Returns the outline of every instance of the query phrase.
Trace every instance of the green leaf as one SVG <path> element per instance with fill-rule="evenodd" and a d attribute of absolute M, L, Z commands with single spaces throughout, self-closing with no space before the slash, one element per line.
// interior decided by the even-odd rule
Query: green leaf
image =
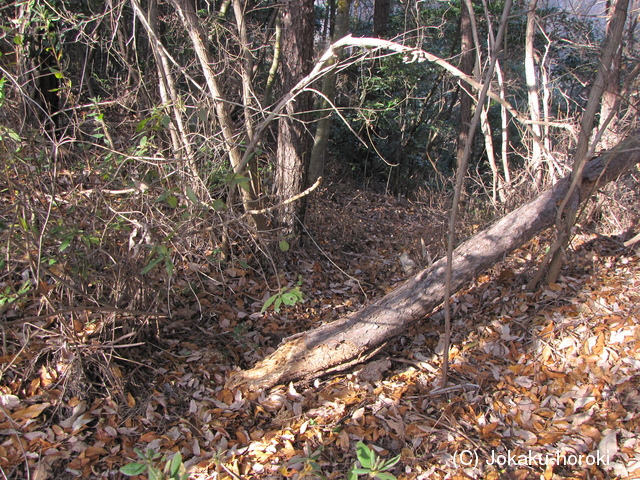
<path fill-rule="evenodd" d="M 352 470 L 353 473 L 359 475 L 368 474 L 372 471 L 370 469 L 366 468 L 355 468 L 355 466 Z"/>
<path fill-rule="evenodd" d="M 180 471 L 180 467 L 182 467 L 182 458 L 180 452 L 177 452 L 168 464 L 169 468 L 168 473 L 173 478 L 178 478 Z"/>
<path fill-rule="evenodd" d="M 354 472 L 355 468 L 354 466 L 348 473 L 347 480 L 357 480 L 358 476 L 358 474 Z"/>
<path fill-rule="evenodd" d="M 173 274 L 174 268 L 174 264 L 170 256 L 166 256 L 165 259 L 165 270 L 170 278 Z"/>
<path fill-rule="evenodd" d="M 375 478 L 377 478 L 381 480 L 397 480 L 397 479 L 393 474 L 382 472 L 378 472 L 377 474 L 376 472 Z"/>
<path fill-rule="evenodd" d="M 386 470 L 392 467 L 399 462 L 400 458 L 400 455 L 397 456 L 382 463 L 381 470 Z"/>
<path fill-rule="evenodd" d="M 279 248 L 282 252 L 286 252 L 290 249 L 290 245 L 289 244 L 286 240 L 283 240 L 279 242 Z"/>
<path fill-rule="evenodd" d="M 130 476 L 140 475 L 147 469 L 147 465 L 139 463 L 130 463 L 120 468 L 120 472 L 125 475 Z"/>
<path fill-rule="evenodd" d="M 73 238 L 67 238 L 62 241 L 60 246 L 59 248 L 59 252 L 63 252 L 64 251 L 70 246 L 72 239 Z"/>
<path fill-rule="evenodd" d="M 236 185 L 238 185 L 244 190 L 248 192 L 250 192 L 251 191 L 250 180 L 249 178 L 241 175 L 234 175 L 231 180 L 230 182 L 230 186 L 232 187 Z"/>
<path fill-rule="evenodd" d="M 239 262 L 240 266 L 246 270 L 249 270 L 251 268 L 248 263 L 240 259 L 238 259 L 238 264 Z"/>
<path fill-rule="evenodd" d="M 164 480 L 164 476 L 160 470 L 158 468 L 150 466 L 148 470 L 148 480 Z"/>
<path fill-rule="evenodd" d="M 260 312 L 261 314 L 265 312 L 274 302 L 278 296 L 277 294 L 275 295 L 273 295 L 266 300 Z"/>
<path fill-rule="evenodd" d="M 304 297 L 303 294 L 298 287 L 297 287 L 290 289 L 289 293 L 295 297 L 297 301 L 302 302 L 304 301 Z"/>
<path fill-rule="evenodd" d="M 227 209 L 227 207 L 224 201 L 220 199 L 218 199 L 213 202 L 212 207 L 215 211 L 220 212 L 218 211 L 223 211 Z"/>
<path fill-rule="evenodd" d="M 199 199 L 193 190 L 190 186 L 186 186 L 186 196 L 190 199 L 192 203 L 196 205 L 200 205 L 200 201 Z"/>
<path fill-rule="evenodd" d="M 26 280 L 21 286 L 19 290 L 18 291 L 18 295 L 21 295 L 29 291 L 31 287 L 31 282 L 30 280 Z"/>
<path fill-rule="evenodd" d="M 298 301 L 298 297 L 291 292 L 286 292 L 281 295 L 282 302 L 286 305 L 291 306 L 295 305 Z"/>
<path fill-rule="evenodd" d="M 10 129 L 8 129 L 8 134 L 11 139 L 17 142 L 21 141 L 22 140 L 20 136 L 14 131 Z"/>
<path fill-rule="evenodd" d="M 146 124 L 148 123 L 150 119 L 148 118 L 140 121 L 136 127 L 136 132 L 139 133 L 145 130 Z M 147 137 L 142 137 L 145 138 Z"/>
<path fill-rule="evenodd" d="M 204 123 L 208 122 L 209 118 L 209 113 L 208 109 L 204 108 L 201 108 L 197 110 L 197 115 L 199 120 Z"/>
<path fill-rule="evenodd" d="M 282 303 L 282 299 L 281 296 L 277 296 L 275 301 L 274 304 L 274 309 L 276 312 L 280 312 L 280 307 Z"/>
<path fill-rule="evenodd" d="M 176 196 L 174 195 L 168 195 L 166 199 L 166 201 L 169 206 L 173 208 L 176 208 L 178 204 L 178 200 Z"/>
<path fill-rule="evenodd" d="M 158 257 L 145 266 L 141 272 L 142 275 L 146 274 L 150 271 L 156 266 L 163 260 L 163 257 Z"/>
<path fill-rule="evenodd" d="M 356 446 L 357 457 L 363 467 L 366 468 L 371 469 L 371 468 L 375 461 L 375 455 L 373 451 L 363 443 L 364 442 L 359 441 Z"/>

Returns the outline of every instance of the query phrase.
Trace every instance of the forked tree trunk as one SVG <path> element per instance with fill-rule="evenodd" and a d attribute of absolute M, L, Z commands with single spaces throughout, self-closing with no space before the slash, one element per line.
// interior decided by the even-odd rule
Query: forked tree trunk
<path fill-rule="evenodd" d="M 442 302 L 444 293 L 446 261 L 442 258 L 431 267 L 422 271 L 387 295 L 357 312 L 293 338 L 250 370 L 237 372 L 227 383 L 230 388 L 240 387 L 252 390 L 259 390 L 294 380 L 315 378 L 325 373 L 338 370 L 366 360 L 388 341 L 398 336 L 412 323 L 421 320 Z M 452 291 L 456 291 L 486 269 L 554 223 L 557 205 L 565 197 L 571 178 L 565 178 L 533 200 L 503 218 L 487 229 L 470 238 L 454 251 L 453 262 Z M 640 161 L 640 130 L 603 156 L 594 159 L 584 168 L 582 185 L 579 191 L 581 201 L 588 198 L 596 186 L 601 186 L 619 176 L 624 170 Z"/>
<path fill-rule="evenodd" d="M 205 43 L 206 35 L 195 10 L 195 4 L 190 0 L 170 0 L 179 15 L 193 46 L 196 56 L 200 63 L 201 68 L 209 93 L 213 100 L 216 114 L 221 130 L 225 148 L 229 156 L 231 166 L 236 174 L 242 173 L 242 154 L 240 144 L 249 132 L 245 131 L 238 137 L 229 106 L 226 102 L 222 86 L 219 81 L 219 77 L 213 69 L 214 62 Z M 240 188 L 244 210 L 250 211 L 259 206 L 257 199 L 257 180 L 252 178 L 248 190 Z M 266 230 L 266 220 L 260 212 L 250 215 L 258 230 Z M 249 165 L 249 173 L 255 172 L 255 168 Z M 245 48 L 246 44 L 240 47 Z"/>

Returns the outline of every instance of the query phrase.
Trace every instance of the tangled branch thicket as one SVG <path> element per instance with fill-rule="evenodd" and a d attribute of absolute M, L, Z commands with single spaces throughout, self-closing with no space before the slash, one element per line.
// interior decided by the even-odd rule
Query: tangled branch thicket
<path fill-rule="evenodd" d="M 241 261 L 261 271 L 267 249 L 237 213 L 237 207 L 226 203 L 231 188 L 246 181 L 229 170 L 215 120 L 211 115 L 211 101 L 195 80 L 199 73 L 175 19 L 166 23 L 164 41 L 180 64 L 168 66 L 179 88 L 179 104 L 162 103 L 157 95 L 158 75 L 151 58 L 151 43 L 132 29 L 134 16 L 128 2 L 109 3 L 63 2 L 29 4 L 25 2 L 1 7 L 2 13 L 14 22 L 3 31 L 0 94 L 0 153 L 2 166 L 0 204 L 0 315 L 3 319 L 3 359 L 21 352 L 32 359 L 26 372 L 6 363 L 1 372 L 3 382 L 23 384 L 18 390 L 34 393 L 40 383 L 55 382 L 64 398 L 91 398 L 95 395 L 114 395 L 127 403 L 125 394 L 140 381 L 140 369 L 148 376 L 146 342 L 158 343 L 159 323 L 181 308 L 181 299 L 171 292 L 198 292 L 208 282 L 223 286 L 227 269 Z M 217 20 L 209 31 L 223 39 L 227 28 Z M 225 50 L 219 56 L 231 70 L 234 58 Z M 203 307 L 199 315 L 210 318 L 212 311 Z M 218 302 L 225 302 L 225 288 L 220 288 Z M 182 273 L 195 273 L 187 281 Z M 177 124 L 182 128 L 176 142 Z"/>

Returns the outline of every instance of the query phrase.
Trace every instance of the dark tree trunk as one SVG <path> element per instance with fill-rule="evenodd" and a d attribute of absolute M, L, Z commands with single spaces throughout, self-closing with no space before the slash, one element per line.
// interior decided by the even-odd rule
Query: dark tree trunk
<path fill-rule="evenodd" d="M 283 201 L 304 191 L 307 166 L 311 149 L 311 138 L 305 123 L 309 121 L 312 108 L 312 98 L 310 93 L 306 92 L 299 95 L 287 105 L 283 117 L 279 120 L 278 137 L 277 167 L 275 180 L 278 197 Z M 283 6 L 282 29 L 282 82 L 284 92 L 291 90 L 297 82 L 311 71 L 313 58 L 313 0 L 287 0 Z M 297 234 L 304 218 L 305 206 L 305 197 L 297 201 L 283 206 L 278 211 L 279 223 L 284 229 L 286 234 Z"/>
<path fill-rule="evenodd" d="M 340 370 L 367 359 L 386 343 L 399 335 L 412 323 L 423 319 L 444 300 L 446 259 L 441 259 L 431 267 L 422 271 L 390 293 L 359 311 L 291 339 L 249 371 L 237 372 L 229 381 L 229 387 L 240 387 L 257 390 L 299 379 L 311 379 L 331 371 Z M 467 240 L 454 251 L 453 264 L 452 292 L 456 291 L 483 271 L 554 223 L 557 205 L 566 195 L 571 179 L 567 177 L 536 198 L 503 218 L 490 227 Z M 584 170 L 579 195 L 581 201 L 588 198 L 596 186 L 600 186 L 614 179 L 631 166 L 640 162 L 640 130 L 606 154 L 591 161 Z"/>
<path fill-rule="evenodd" d="M 461 0 L 460 27 L 461 48 L 460 69 L 466 75 L 473 75 L 474 60 L 473 41 L 473 34 L 470 14 L 464 1 Z M 471 96 L 464 87 L 468 88 L 464 84 L 460 84 L 463 86 L 460 97 L 460 114 L 456 156 L 458 164 L 464 153 L 466 143 L 468 139 L 469 130 L 472 114 L 473 101 Z"/>
<path fill-rule="evenodd" d="M 388 27 L 391 7 L 390 0 L 375 0 L 374 7 L 374 18 L 373 33 L 374 37 L 381 38 L 386 38 L 388 31 Z"/>

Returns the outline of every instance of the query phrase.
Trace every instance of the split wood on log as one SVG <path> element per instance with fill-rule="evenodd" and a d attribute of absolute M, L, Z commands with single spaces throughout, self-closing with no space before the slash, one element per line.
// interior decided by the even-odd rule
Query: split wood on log
<path fill-rule="evenodd" d="M 388 341 L 402 333 L 411 323 L 421 320 L 444 300 L 446 258 L 440 260 L 406 281 L 390 293 L 360 310 L 335 321 L 292 338 L 250 370 L 236 372 L 228 381 L 228 387 L 259 390 L 294 380 L 312 379 L 331 371 L 339 370 L 367 359 Z M 566 177 L 553 187 L 464 242 L 454 250 L 452 292 L 456 291 L 486 269 L 554 223 L 557 207 L 567 192 L 571 178 Z M 590 161 L 584 169 L 579 201 L 587 199 L 595 189 L 616 178 L 628 168 L 640 162 L 640 132 L 636 132 L 613 149 Z"/>

